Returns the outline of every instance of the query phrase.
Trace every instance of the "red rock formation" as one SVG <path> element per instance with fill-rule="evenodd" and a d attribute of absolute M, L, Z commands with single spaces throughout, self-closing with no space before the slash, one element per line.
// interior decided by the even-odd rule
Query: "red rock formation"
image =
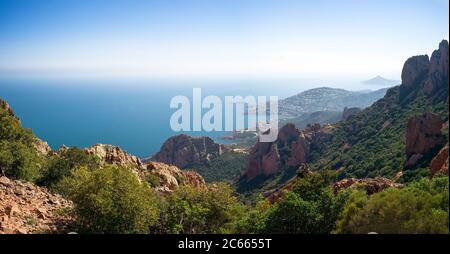
<path fill-rule="evenodd" d="M 216 143 L 209 137 L 193 137 L 183 134 L 169 138 L 165 143 L 164 143 L 160 151 L 151 158 L 152 161 L 156 161 L 174 165 L 181 168 L 185 168 L 197 163 L 206 163 L 213 158 L 222 154 L 225 148 L 224 146 Z"/>
<path fill-rule="evenodd" d="M 295 167 L 307 162 L 309 151 L 308 143 L 304 135 L 292 124 L 287 124 L 279 130 L 278 139 L 274 142 L 258 142 L 252 149 L 250 153 L 245 174 L 244 175 L 247 181 L 250 181 L 260 175 L 268 176 L 276 173 L 284 166 L 288 166 Z"/>
<path fill-rule="evenodd" d="M 407 165 L 410 166 L 414 165 L 420 157 L 424 155 L 432 149 L 439 145 L 445 144 L 445 140 L 442 134 L 441 130 L 443 123 L 442 119 L 437 115 L 433 113 L 426 113 L 420 116 L 413 117 L 408 121 L 406 133 L 406 154 L 408 157 L 408 161 Z"/>
<path fill-rule="evenodd" d="M 276 144 L 267 142 L 258 142 L 252 149 L 249 156 L 247 165 L 247 169 L 245 173 L 247 181 L 249 181 L 261 174 L 266 174 L 263 172 L 272 172 L 278 170 L 279 164 L 278 166 L 279 160 L 278 152 L 276 150 Z"/>
<path fill-rule="evenodd" d="M 292 149 L 291 154 L 291 155 L 288 160 L 287 164 L 290 166 L 297 166 L 307 161 L 308 151 L 309 150 L 306 143 L 304 136 L 302 134 L 300 139 L 292 142 L 291 149 Z"/>
<path fill-rule="evenodd" d="M 449 72 L 449 48 L 448 41 L 444 40 L 439 44 L 439 49 L 434 51 L 430 60 L 429 77 L 425 83 L 424 90 L 429 94 L 430 94 L 437 90 L 441 86 L 448 86 Z"/>
<path fill-rule="evenodd" d="M 429 59 L 427 55 L 423 55 L 421 56 L 415 56 L 408 59 L 405 63 L 402 72 L 401 76 L 402 80 L 402 86 L 405 87 L 412 87 L 416 85 L 420 78 L 421 78 L 426 74 L 428 73 L 430 67 L 430 63 Z"/>
<path fill-rule="evenodd" d="M 70 208 L 74 205 L 59 195 L 53 194 L 46 189 L 30 183 L 12 180 L 2 176 L 0 179 L 0 234 L 23 234 L 43 232 L 50 233 L 66 233 L 70 231 L 68 226 L 73 222 L 74 218 L 69 215 L 60 213 L 61 210 Z"/>
<path fill-rule="evenodd" d="M 430 170 L 431 176 L 440 175 L 448 175 L 449 165 L 449 144 L 446 145 L 446 146 L 441 149 L 439 153 L 435 156 L 431 162 L 430 166 Z"/>
<path fill-rule="evenodd" d="M 280 164 L 280 158 L 278 153 L 277 144 L 273 143 L 270 148 L 269 152 L 266 154 L 262 156 L 262 162 L 261 160 L 262 173 L 267 176 L 267 175 L 271 175 L 276 173 L 278 171 Z"/>
<path fill-rule="evenodd" d="M 379 192 L 387 188 L 391 188 L 392 187 L 397 188 L 401 188 L 403 185 L 396 183 L 393 181 L 386 178 L 380 177 L 375 178 L 371 178 L 359 179 L 351 178 L 342 180 L 333 184 L 332 187 L 335 193 L 339 192 L 341 190 L 349 188 L 365 190 L 369 195 Z"/>

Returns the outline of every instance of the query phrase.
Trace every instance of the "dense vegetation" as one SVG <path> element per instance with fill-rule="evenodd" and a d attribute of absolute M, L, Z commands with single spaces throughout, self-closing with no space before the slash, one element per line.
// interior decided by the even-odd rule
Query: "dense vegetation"
<path fill-rule="evenodd" d="M 189 185 L 183 185 L 169 195 L 161 195 L 157 193 L 145 182 L 140 182 L 136 176 L 127 168 L 111 165 L 91 170 L 85 167 L 80 167 L 74 170 L 71 174 L 60 181 L 57 189 L 76 204 L 74 212 L 77 216 L 77 226 L 81 232 L 96 233 L 231 233 L 235 231 L 235 222 L 243 216 L 246 207 L 238 202 L 230 186 L 226 184 L 218 184 L 202 190 Z"/>
<path fill-rule="evenodd" d="M 69 149 L 60 152 L 58 156 L 51 156 L 47 159 L 47 163 L 46 168 L 38 182 L 39 184 L 47 186 L 51 188 L 55 188 L 57 184 L 65 177 L 69 176 L 74 169 L 84 166 L 93 169 L 98 168 L 100 164 L 95 156 L 91 155 L 87 155 L 83 150 L 76 148 L 67 148 Z"/>
<path fill-rule="evenodd" d="M 268 233 L 283 233 L 306 234 L 325 234 L 330 233 L 333 229 L 338 216 L 344 204 L 345 199 L 345 195 L 335 195 L 330 186 L 334 179 L 329 172 L 325 172 L 317 174 L 310 174 L 303 178 L 298 179 L 294 184 L 293 189 L 284 196 L 268 211 L 265 228 L 263 232 Z"/>
<path fill-rule="evenodd" d="M 435 178 L 431 180 L 427 178 L 422 178 L 411 183 L 402 189 L 391 188 L 370 196 L 364 191 L 356 189 L 345 190 L 335 194 L 331 190 L 329 183 L 333 179 L 332 174 L 325 172 L 321 173 L 314 173 L 304 178 L 297 179 L 293 186 L 292 191 L 288 191 L 275 204 L 271 205 L 263 198 L 246 216 L 240 223 L 239 232 L 248 233 L 310 233 L 323 234 L 327 233 L 358 234 L 366 234 L 370 232 L 385 233 L 449 233 L 449 216 L 448 212 L 449 200 L 449 182 L 448 177 Z"/>
<path fill-rule="evenodd" d="M 159 216 L 158 199 L 156 193 L 147 184 L 139 182 L 137 177 L 129 170 L 114 166 L 105 166 L 105 167 L 92 170 L 85 167 L 80 167 L 73 171 L 71 175 L 62 179 L 58 188 L 61 191 L 76 204 L 75 212 L 77 216 L 77 223 L 83 232 L 100 233 L 150 233 L 150 228 L 156 227 Z"/>
<path fill-rule="evenodd" d="M 448 177 L 431 179 L 423 178 L 402 189 L 389 189 L 369 197 L 366 193 L 360 191 L 356 191 L 351 194 L 342 212 L 336 228 L 336 233 L 366 233 L 372 231 L 379 233 L 391 234 L 414 233 L 449 233 L 449 182 Z"/>
<path fill-rule="evenodd" d="M 43 165 L 43 161 L 39 156 L 34 146 L 35 138 L 31 130 L 22 128 L 19 119 L 15 117 L 13 113 L 0 105 L 0 173 L 8 175 L 17 178 L 33 181 L 39 178 L 40 176 Z"/>
<path fill-rule="evenodd" d="M 164 205 L 162 209 L 161 228 L 160 232 L 169 233 L 231 233 L 235 232 L 236 223 L 244 214 L 246 207 L 238 202 L 231 188 L 228 184 L 216 184 L 207 189 L 197 189 L 188 185 L 182 186 L 163 200 Z"/>
<path fill-rule="evenodd" d="M 237 179 L 245 169 L 247 157 L 247 154 L 243 153 L 231 152 L 226 152 L 220 156 L 214 158 L 206 164 L 200 164 L 191 166 L 192 170 L 198 172 L 204 178 L 206 182 L 218 182 L 223 181 L 231 183 Z"/>
<path fill-rule="evenodd" d="M 279 125 L 282 126 L 287 125 L 285 124 L 291 123 L 295 125 L 298 129 L 303 130 L 309 124 L 313 124 L 318 123 L 322 125 L 327 124 L 333 124 L 337 122 L 342 119 L 342 116 L 343 112 L 341 111 L 317 111 L 319 112 L 307 113 L 303 113 L 301 116 L 285 120 L 281 120 Z"/>
<path fill-rule="evenodd" d="M 439 114 L 443 120 L 448 120 L 448 101 L 443 100 L 435 101 L 429 99 L 422 90 L 418 90 L 412 100 L 405 100 L 400 95 L 400 87 L 396 87 L 389 90 L 384 98 L 380 100 L 373 105 L 346 121 L 339 122 L 336 126 L 332 142 L 325 143 L 313 150 L 311 155 L 312 167 L 316 169 L 328 168 L 333 170 L 344 169 L 340 178 L 351 177 L 372 177 L 379 176 L 394 177 L 397 172 L 402 169 L 405 162 L 405 141 L 406 125 L 409 118 L 428 112 L 433 112 Z M 406 172 L 404 179 L 406 181 L 425 176 L 427 171 L 422 169 Z"/>

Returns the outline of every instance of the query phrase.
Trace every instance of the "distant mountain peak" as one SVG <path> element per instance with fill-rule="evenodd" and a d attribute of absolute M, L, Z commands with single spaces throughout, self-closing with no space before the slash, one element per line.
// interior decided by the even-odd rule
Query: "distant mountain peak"
<path fill-rule="evenodd" d="M 364 84 L 369 85 L 386 86 L 393 86 L 398 85 L 402 82 L 400 81 L 387 79 L 379 75 L 377 75 L 377 76 L 373 78 L 362 82 Z"/>

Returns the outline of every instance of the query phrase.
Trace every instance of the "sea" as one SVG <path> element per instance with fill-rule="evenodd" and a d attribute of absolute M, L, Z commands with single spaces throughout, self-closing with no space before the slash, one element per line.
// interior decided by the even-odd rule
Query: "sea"
<path fill-rule="evenodd" d="M 128 152 L 142 158 L 150 156 L 157 152 L 166 139 L 180 133 L 172 130 L 170 126 L 170 117 L 177 109 L 170 109 L 170 102 L 173 97 L 179 95 L 184 95 L 192 100 L 193 88 L 202 88 L 202 96 L 213 95 L 223 98 L 227 96 L 277 96 L 281 99 L 298 93 L 312 87 L 302 86 L 295 82 L 287 81 L 225 81 L 221 82 L 175 81 L 100 81 L 72 80 L 68 81 L 54 80 L 0 80 L 0 97 L 6 100 L 20 119 L 24 127 L 31 128 L 38 137 L 47 142 L 54 149 L 58 149 L 61 145 L 85 148 L 99 143 L 116 145 Z M 195 136 L 208 136 L 220 143 L 226 143 L 230 142 L 220 138 L 230 133 L 222 132 L 201 132 L 183 132 Z"/>

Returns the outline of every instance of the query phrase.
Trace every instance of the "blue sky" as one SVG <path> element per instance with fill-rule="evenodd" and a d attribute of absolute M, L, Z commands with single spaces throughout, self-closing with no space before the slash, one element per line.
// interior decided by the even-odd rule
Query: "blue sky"
<path fill-rule="evenodd" d="M 84 78 L 88 79 L 105 78 L 156 78 L 179 79 L 204 78 L 287 79 L 325 77 L 331 79 L 353 77 L 362 79 L 377 75 L 399 79 L 403 63 L 410 56 L 420 54 L 430 54 L 442 39 L 448 39 L 449 24 L 448 0 L 310 0 L 306 1 L 282 0 L 178 0 L 143 1 L 137 0 L 64 0 L 0 0 L 0 76 L 11 78 Z"/>

